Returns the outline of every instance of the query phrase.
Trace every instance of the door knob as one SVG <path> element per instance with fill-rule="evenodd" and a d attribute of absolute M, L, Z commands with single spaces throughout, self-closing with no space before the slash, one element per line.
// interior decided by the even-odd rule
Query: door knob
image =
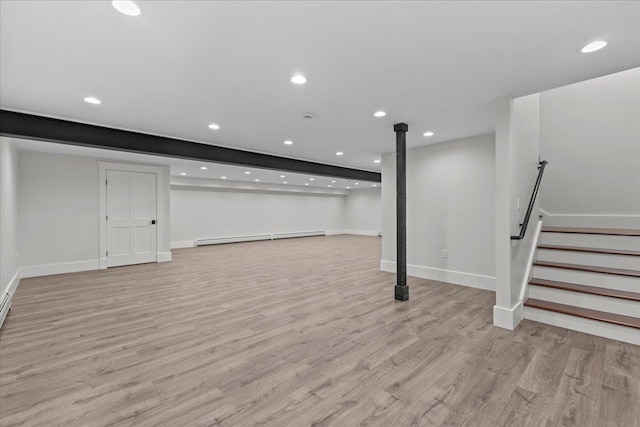
<path fill-rule="evenodd" d="M 156 220 L 152 220 L 151 223 L 152 225 L 156 224 Z"/>

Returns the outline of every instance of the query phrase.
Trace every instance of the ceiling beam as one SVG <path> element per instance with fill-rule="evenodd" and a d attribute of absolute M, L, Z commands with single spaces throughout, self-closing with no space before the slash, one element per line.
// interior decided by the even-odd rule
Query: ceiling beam
<path fill-rule="evenodd" d="M 0 110 L 0 135 L 58 143 L 129 152 L 192 160 L 220 163 L 339 178 L 375 182 L 382 182 L 380 173 L 319 163 L 199 143 L 178 139 L 76 122 L 5 110 Z"/>

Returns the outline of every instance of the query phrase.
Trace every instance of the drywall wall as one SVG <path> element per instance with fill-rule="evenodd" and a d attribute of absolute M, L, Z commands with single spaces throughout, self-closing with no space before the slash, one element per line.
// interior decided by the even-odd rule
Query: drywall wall
<path fill-rule="evenodd" d="M 541 192 L 541 208 L 552 216 L 545 218 L 545 224 L 563 225 L 640 227 L 640 68 L 636 68 L 541 93 L 541 154 L 549 163 Z"/>
<path fill-rule="evenodd" d="M 12 291 L 18 284 L 19 257 L 18 242 L 18 224 L 19 220 L 18 209 L 18 152 L 10 138 L 0 137 L 0 302 L 8 290 Z"/>
<path fill-rule="evenodd" d="M 171 192 L 171 234 L 172 248 L 192 246 L 195 239 L 304 231 L 342 231 L 345 227 L 344 213 L 345 209 L 345 194 L 331 194 L 291 193 L 268 191 L 261 191 L 257 188 L 252 191 L 207 187 L 204 179 L 200 189 L 193 185 L 186 187 L 173 185 Z"/>
<path fill-rule="evenodd" d="M 100 219 L 99 202 L 99 159 L 84 157 L 25 151 L 21 151 L 19 158 L 19 243 L 22 271 L 29 275 L 49 274 L 57 272 L 87 270 L 99 268 Z M 165 247 L 158 250 L 162 252 L 169 252 L 169 170 L 167 166 L 162 166 L 165 177 L 165 225 L 159 224 L 161 231 L 165 233 Z"/>
<path fill-rule="evenodd" d="M 349 194 L 345 199 L 345 212 L 346 230 L 351 233 L 357 234 L 376 235 L 381 231 L 381 223 L 382 219 L 381 208 L 381 190 L 379 186 L 376 187 L 351 190 Z"/>
<path fill-rule="evenodd" d="M 407 244 L 408 274 L 493 290 L 495 280 L 494 239 L 495 194 L 494 189 L 495 159 L 493 135 L 486 135 L 408 150 L 407 161 Z M 381 270 L 395 271 L 396 228 L 395 219 L 395 157 L 392 153 L 383 156 L 382 181 L 382 253 Z M 448 258 L 442 258 L 442 250 L 448 250 Z"/>

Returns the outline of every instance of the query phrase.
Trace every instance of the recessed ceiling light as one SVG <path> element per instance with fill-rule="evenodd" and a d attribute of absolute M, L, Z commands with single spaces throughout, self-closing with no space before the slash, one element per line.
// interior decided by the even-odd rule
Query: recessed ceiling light
<path fill-rule="evenodd" d="M 182 176 L 186 176 L 187 174 L 183 172 L 179 174 Z"/>
<path fill-rule="evenodd" d="M 333 180 L 330 182 L 334 183 L 337 181 Z"/>
<path fill-rule="evenodd" d="M 338 151 L 340 152 L 336 152 L 336 155 L 339 156 L 341 156 L 345 153 Z"/>
<path fill-rule="evenodd" d="M 131 1 L 127 0 L 123 1 L 113 0 L 112 4 L 115 9 L 124 14 L 130 16 L 137 16 L 140 14 L 140 10 L 136 4 Z"/>
<path fill-rule="evenodd" d="M 85 102 L 96 105 L 103 103 L 98 99 L 94 97 L 85 97 L 84 100 Z"/>
<path fill-rule="evenodd" d="M 203 166 L 201 166 L 200 169 L 203 170 L 207 170 L 207 167 Z"/>
<path fill-rule="evenodd" d="M 257 179 L 254 179 L 255 182 L 259 182 L 261 180 Z"/>
<path fill-rule="evenodd" d="M 607 41 L 598 40 L 600 41 L 595 41 L 588 44 L 581 49 L 582 54 L 583 53 L 589 53 L 597 51 L 603 48 L 607 45 Z"/>
<path fill-rule="evenodd" d="M 373 187 L 377 187 L 377 185 L 375 184 L 373 184 Z"/>
<path fill-rule="evenodd" d="M 328 185 L 329 188 L 333 187 L 331 186 L 333 185 Z"/>
<path fill-rule="evenodd" d="M 360 184 L 357 182 L 353 184 L 358 185 Z"/>
<path fill-rule="evenodd" d="M 310 181 L 314 181 L 314 178 L 309 178 Z"/>
<path fill-rule="evenodd" d="M 247 175 L 252 174 L 250 173 L 252 172 L 248 171 L 243 172 Z"/>
<path fill-rule="evenodd" d="M 213 130 L 217 130 L 220 129 L 220 126 L 214 123 L 210 124 L 209 123 L 208 127 Z"/>
<path fill-rule="evenodd" d="M 430 131 L 428 131 L 424 133 L 423 136 L 428 137 L 430 137 L 434 135 L 434 132 Z"/>
<path fill-rule="evenodd" d="M 294 143 L 290 140 L 285 140 L 284 143 L 286 145 L 291 145 Z"/>
<path fill-rule="evenodd" d="M 296 74 L 291 78 L 291 82 L 292 82 L 295 84 L 302 84 L 306 83 L 307 79 L 302 75 L 300 74 Z"/>
<path fill-rule="evenodd" d="M 285 178 L 285 175 L 280 175 L 280 178 Z"/>
<path fill-rule="evenodd" d="M 376 111 L 374 114 L 375 117 L 384 117 L 386 114 L 387 113 L 381 110 L 380 111 Z"/>
<path fill-rule="evenodd" d="M 348 187 L 347 185 L 346 189 L 350 189 L 349 185 Z"/>
<path fill-rule="evenodd" d="M 221 176 L 221 180 L 222 178 L 223 180 L 228 178 L 225 176 Z"/>
<path fill-rule="evenodd" d="M 310 183 L 305 183 L 305 186 L 308 186 L 309 184 Z"/>
<path fill-rule="evenodd" d="M 375 161 L 374 159 L 374 163 L 381 163 L 381 160 L 380 159 L 376 159 Z"/>
<path fill-rule="evenodd" d="M 283 184 L 287 184 L 287 181 L 284 181 Z"/>

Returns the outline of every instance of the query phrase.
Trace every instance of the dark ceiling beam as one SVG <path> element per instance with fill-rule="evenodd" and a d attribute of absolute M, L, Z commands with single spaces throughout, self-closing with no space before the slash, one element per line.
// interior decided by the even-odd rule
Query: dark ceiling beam
<path fill-rule="evenodd" d="M 142 133 L 123 130 L 4 110 L 0 110 L 0 135 L 58 143 L 177 158 L 260 168 L 363 181 L 382 182 L 380 173 L 342 167 L 246 151 Z"/>

